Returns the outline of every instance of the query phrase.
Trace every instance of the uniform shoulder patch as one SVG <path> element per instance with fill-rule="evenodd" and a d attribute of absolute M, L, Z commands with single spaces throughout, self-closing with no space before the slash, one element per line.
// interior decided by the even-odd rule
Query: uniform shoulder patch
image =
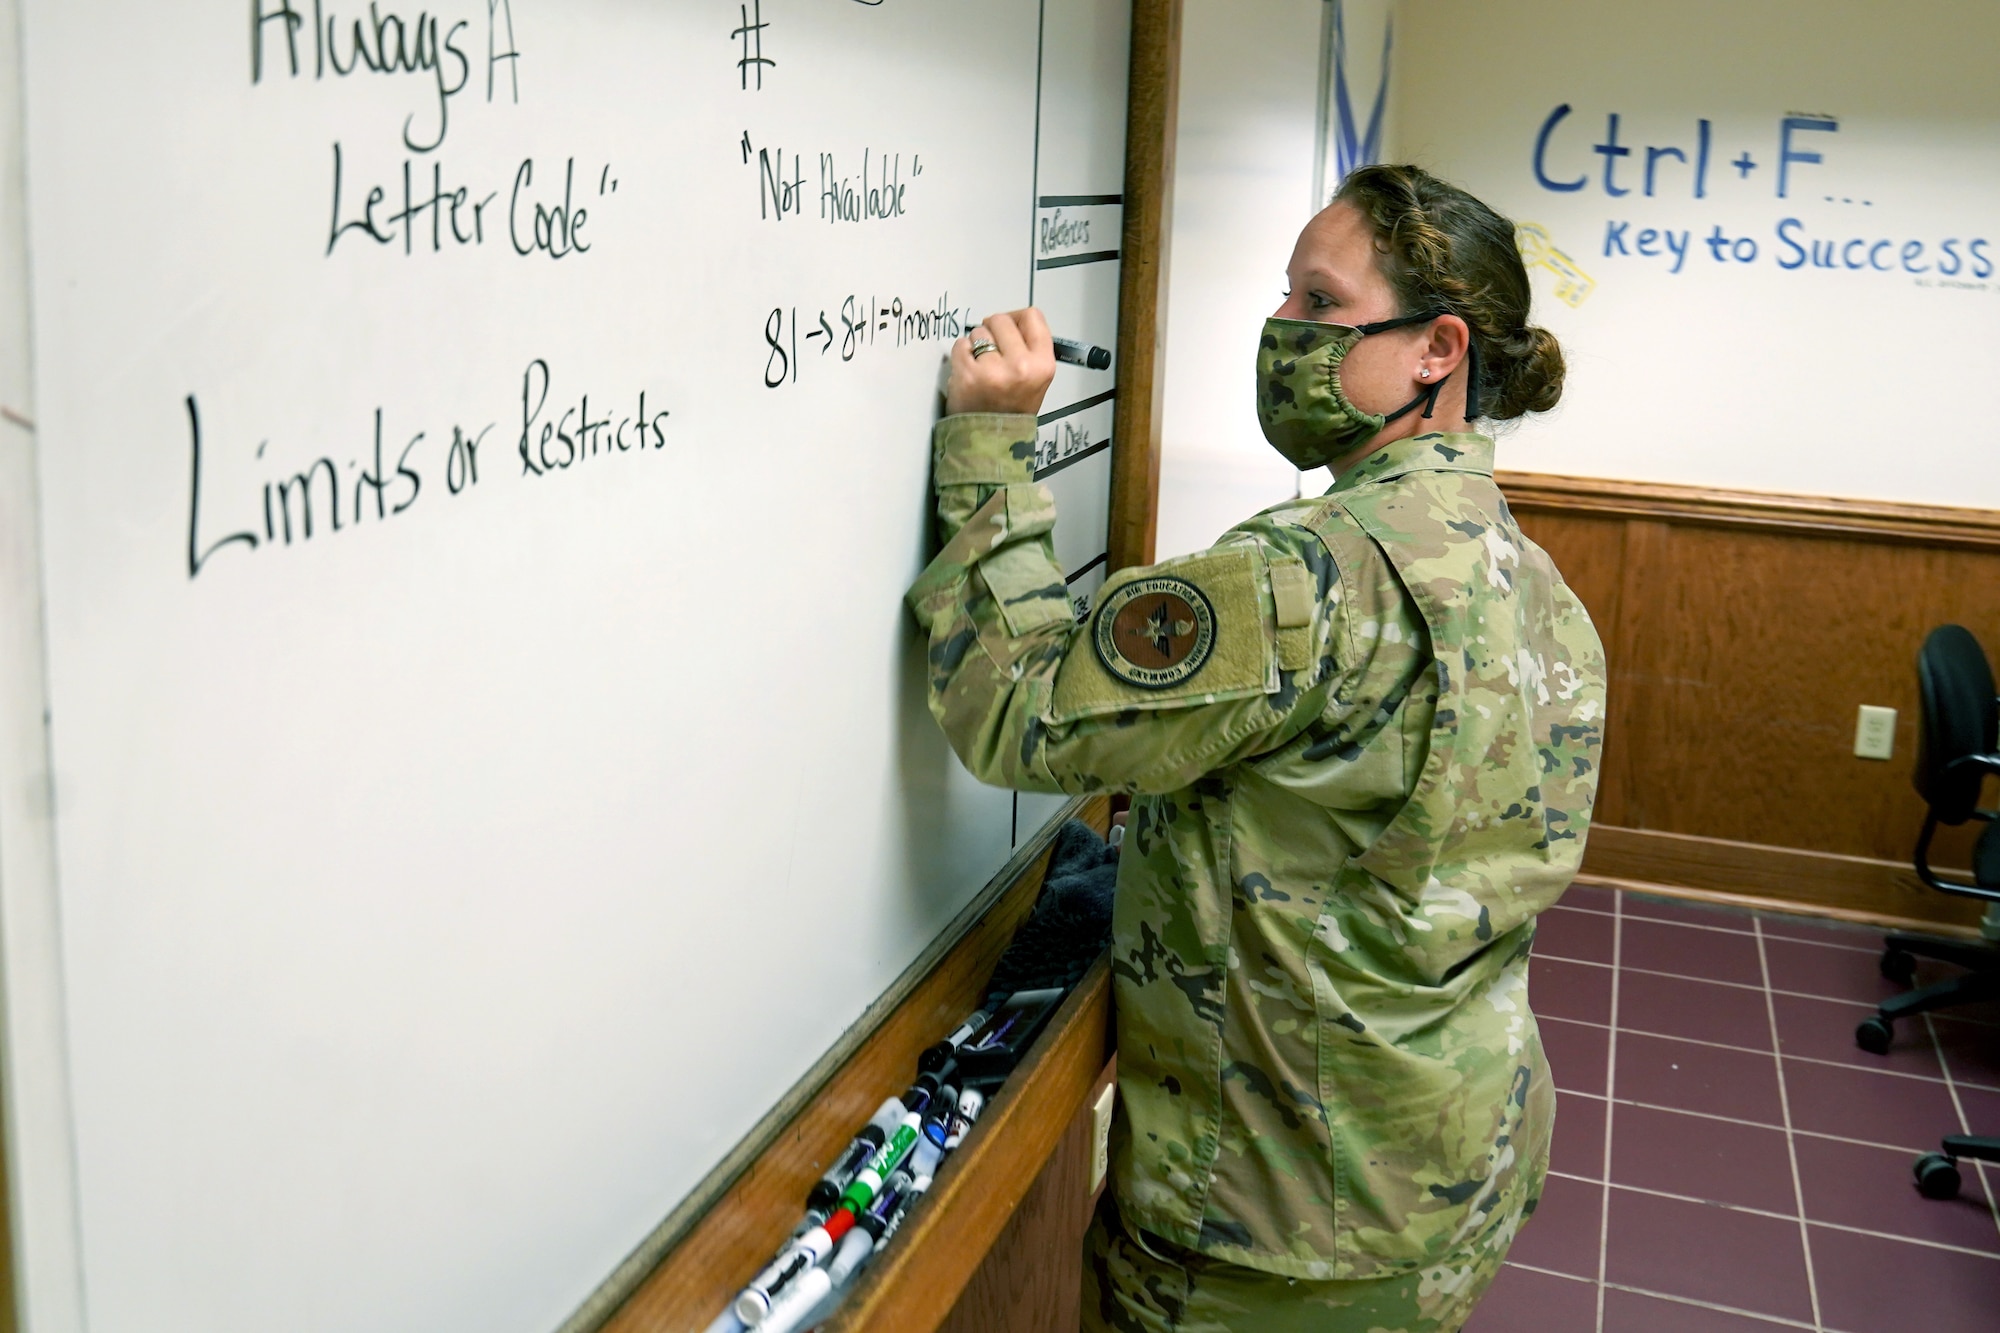
<path fill-rule="evenodd" d="M 1167 689 L 1190 679 L 1208 663 L 1216 644 L 1215 608 L 1200 588 L 1187 580 L 1167 575 L 1152 575 L 1119 586 L 1106 596 L 1095 619 L 1093 641 L 1099 660 L 1107 671 L 1125 683 L 1144 689 Z"/>
<path fill-rule="evenodd" d="M 1060 666 L 1044 719 L 1054 726 L 1089 717 L 1225 701 L 1269 693 L 1279 687 L 1276 637 L 1267 603 L 1264 552 L 1254 543 L 1218 547 L 1113 575 L 1099 592 L 1095 605 Z"/>

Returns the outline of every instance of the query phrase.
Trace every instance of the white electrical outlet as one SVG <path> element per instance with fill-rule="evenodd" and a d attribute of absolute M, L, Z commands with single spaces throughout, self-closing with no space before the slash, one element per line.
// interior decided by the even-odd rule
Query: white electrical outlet
<path fill-rule="evenodd" d="M 1893 756 L 1897 710 L 1886 707 L 1863 705 L 1859 707 L 1854 744 L 1855 756 L 1886 761 Z"/>
<path fill-rule="evenodd" d="M 1093 1105 L 1093 1154 L 1089 1190 L 1093 1195 L 1102 1184 L 1108 1171 L 1108 1145 L 1115 1101 L 1116 1085 L 1112 1083 L 1105 1086 Z"/>

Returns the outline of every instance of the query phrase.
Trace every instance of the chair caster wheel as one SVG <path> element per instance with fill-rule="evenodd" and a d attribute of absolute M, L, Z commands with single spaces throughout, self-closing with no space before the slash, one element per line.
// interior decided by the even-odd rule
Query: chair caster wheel
<path fill-rule="evenodd" d="M 1888 948 L 1881 956 L 1879 965 L 1880 973 L 1884 978 L 1901 987 L 1909 987 L 1915 978 L 1916 960 L 1913 955 L 1900 949 Z"/>
<path fill-rule="evenodd" d="M 1888 1021 L 1877 1015 L 1863 1020 L 1855 1029 L 1855 1042 L 1860 1048 L 1873 1054 L 1882 1055 L 1888 1052 L 1893 1041 L 1893 1029 Z"/>
<path fill-rule="evenodd" d="M 1930 1153 L 1922 1156 L 1915 1163 L 1913 1169 L 1917 1189 L 1923 1197 L 1935 1200 L 1948 1200 L 1958 1196 L 1961 1184 L 1960 1173 L 1953 1159 L 1941 1153 Z"/>

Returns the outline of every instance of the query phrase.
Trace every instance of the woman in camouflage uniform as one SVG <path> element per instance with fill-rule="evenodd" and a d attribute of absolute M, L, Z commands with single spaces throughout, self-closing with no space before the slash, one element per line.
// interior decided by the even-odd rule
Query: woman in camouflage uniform
<path fill-rule="evenodd" d="M 1541 1193 L 1555 1102 L 1526 987 L 1533 923 L 1578 869 L 1597 776 L 1605 672 L 1598 635 L 1547 556 L 1521 533 L 1492 479 L 1493 441 L 1467 424 L 1552 408 L 1564 369 L 1554 337 L 1527 324 L 1530 291 L 1509 223 L 1468 195 L 1410 166 L 1359 170 L 1301 234 L 1289 268 L 1291 288 L 1256 348 L 1258 410 L 1268 440 L 1298 467 L 1332 466 L 1334 489 L 1259 513 L 1206 551 L 1116 573 L 1079 625 L 1053 554 L 1051 494 L 1032 480 L 1036 412 L 1054 371 L 1048 331 L 1035 310 L 991 318 L 954 348 L 947 416 L 934 435 L 942 549 L 909 594 L 930 638 L 930 705 L 963 762 L 983 780 L 1024 790 L 1134 792 L 1120 869 L 1113 946 L 1120 1068 L 1111 1189 L 1089 1240 L 1084 1319 L 1086 1329 L 1429 1332 L 1460 1327 Z"/>

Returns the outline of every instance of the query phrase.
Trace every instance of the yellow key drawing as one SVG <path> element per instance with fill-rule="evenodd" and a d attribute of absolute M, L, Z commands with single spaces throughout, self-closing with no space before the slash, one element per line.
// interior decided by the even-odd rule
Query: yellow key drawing
<path fill-rule="evenodd" d="M 1579 306 L 1595 288 L 1595 281 L 1584 272 L 1569 255 L 1554 245 L 1547 228 L 1535 223 L 1519 223 L 1516 227 L 1516 242 L 1525 267 L 1531 270 L 1543 267 L 1555 276 L 1554 296 L 1572 307 Z"/>

